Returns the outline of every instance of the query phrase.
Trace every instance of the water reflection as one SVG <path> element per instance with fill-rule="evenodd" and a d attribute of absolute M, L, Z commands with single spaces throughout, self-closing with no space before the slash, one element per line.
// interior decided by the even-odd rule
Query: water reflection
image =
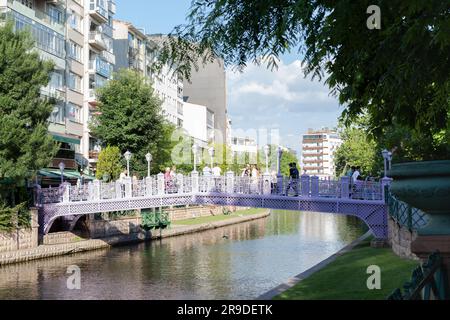
<path fill-rule="evenodd" d="M 269 218 L 210 231 L 144 244 L 120 247 L 109 250 L 103 250 L 9 266 L 0 267 L 0 299 L 252 299 L 321 261 L 361 235 L 363 231 L 360 221 L 351 218 L 326 214 L 276 211 Z M 82 287 L 81 291 L 71 291 L 66 288 L 67 275 L 66 270 L 71 264 L 81 267 Z"/>

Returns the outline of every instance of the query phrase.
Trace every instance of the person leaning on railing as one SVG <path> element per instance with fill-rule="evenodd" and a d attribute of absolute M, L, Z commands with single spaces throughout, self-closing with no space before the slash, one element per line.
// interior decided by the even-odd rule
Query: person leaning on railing
<path fill-rule="evenodd" d="M 290 170 L 290 180 L 288 186 L 286 190 L 286 194 L 284 195 L 288 196 L 289 195 L 289 191 L 290 189 L 294 190 L 296 198 L 299 194 L 298 188 L 298 184 L 300 176 L 298 168 L 296 163 L 291 163 L 289 164 Z"/>

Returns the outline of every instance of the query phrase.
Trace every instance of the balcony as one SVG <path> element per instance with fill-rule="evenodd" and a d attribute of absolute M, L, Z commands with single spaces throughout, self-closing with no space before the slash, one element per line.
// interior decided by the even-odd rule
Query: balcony
<path fill-rule="evenodd" d="M 107 62 L 97 57 L 96 59 L 89 61 L 89 72 L 98 74 L 106 78 L 110 77 L 112 72 L 111 67 Z"/>
<path fill-rule="evenodd" d="M 64 29 L 64 21 L 59 21 L 45 12 L 38 9 L 32 9 L 24 5 L 20 1 L 12 0 L 8 0 L 8 7 L 20 14 L 45 26 L 50 28 L 60 34 L 64 34 L 65 30 Z"/>
<path fill-rule="evenodd" d="M 115 55 L 107 51 L 102 51 L 100 55 L 104 60 L 112 65 L 115 65 L 116 61 Z"/>
<path fill-rule="evenodd" d="M 45 88 L 41 88 L 41 94 L 49 98 L 52 98 L 58 101 L 65 101 L 66 93 L 65 95 L 65 90 L 64 88 L 46 87 Z"/>
<path fill-rule="evenodd" d="M 89 6 L 89 15 L 94 19 L 101 23 L 106 23 L 108 20 L 108 14 L 107 9 L 104 8 L 98 5 L 98 0 L 91 0 L 91 2 Z"/>
<path fill-rule="evenodd" d="M 89 159 L 94 160 L 98 160 L 99 154 L 101 152 L 94 150 L 90 150 L 89 153 Z"/>
<path fill-rule="evenodd" d="M 99 32 L 94 32 L 96 31 L 92 32 L 89 32 L 89 44 L 95 49 L 99 51 L 103 51 L 107 49 L 107 47 L 106 43 L 103 38 L 103 35 Z"/>
<path fill-rule="evenodd" d="M 59 165 L 61 162 L 64 163 L 65 167 L 65 169 L 78 169 L 78 166 L 75 160 L 73 159 L 57 158 L 53 158 L 49 166 L 49 168 L 59 168 Z"/>
<path fill-rule="evenodd" d="M 115 1 L 111 0 L 110 0 L 108 4 L 108 9 L 113 15 L 116 14 L 116 5 Z"/>
<path fill-rule="evenodd" d="M 96 106 L 97 104 L 97 97 L 95 91 L 95 89 L 89 89 L 89 92 L 88 103 L 92 105 L 92 106 Z"/>

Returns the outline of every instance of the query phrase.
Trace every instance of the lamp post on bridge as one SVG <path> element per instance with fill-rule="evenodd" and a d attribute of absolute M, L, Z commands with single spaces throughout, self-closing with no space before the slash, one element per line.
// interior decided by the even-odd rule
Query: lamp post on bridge
<path fill-rule="evenodd" d="M 152 153 L 147 153 L 145 157 L 146 157 L 146 160 L 148 164 L 148 172 L 147 177 L 150 177 L 151 175 L 151 162 L 153 159 L 152 155 L 150 154 Z"/>
<path fill-rule="evenodd" d="M 61 175 L 61 186 L 64 182 L 64 174 L 65 166 L 64 162 L 60 162 L 59 165 L 59 167 Z"/>
<path fill-rule="evenodd" d="M 280 177 L 282 176 L 281 167 L 281 160 L 283 152 L 282 148 L 280 147 L 282 146 L 278 146 L 278 148 L 277 153 L 278 151 L 277 158 L 277 166 L 278 176 Z"/>
<path fill-rule="evenodd" d="M 265 171 L 267 175 L 269 172 L 269 157 L 270 147 L 269 145 L 265 145 L 264 148 L 265 157 L 266 165 L 266 171 Z"/>
<path fill-rule="evenodd" d="M 129 151 L 127 151 L 124 155 L 125 159 L 127 162 L 127 176 L 130 177 L 130 168 L 129 163 L 131 159 L 132 153 Z"/>
<path fill-rule="evenodd" d="M 387 178 L 387 166 L 389 157 L 389 153 L 391 153 L 387 150 L 385 148 L 382 152 L 382 156 L 384 160 L 384 178 Z"/>

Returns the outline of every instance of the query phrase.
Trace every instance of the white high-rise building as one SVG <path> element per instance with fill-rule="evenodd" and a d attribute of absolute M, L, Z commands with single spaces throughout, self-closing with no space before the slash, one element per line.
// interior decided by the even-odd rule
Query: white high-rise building
<path fill-rule="evenodd" d="M 328 177 L 335 177 L 335 151 L 342 145 L 343 141 L 335 130 L 331 130 L 325 127 L 324 129 L 318 130 L 309 129 L 307 134 L 303 134 L 302 139 L 302 150 L 301 165 L 302 173 L 305 174 L 327 178 Z"/>

